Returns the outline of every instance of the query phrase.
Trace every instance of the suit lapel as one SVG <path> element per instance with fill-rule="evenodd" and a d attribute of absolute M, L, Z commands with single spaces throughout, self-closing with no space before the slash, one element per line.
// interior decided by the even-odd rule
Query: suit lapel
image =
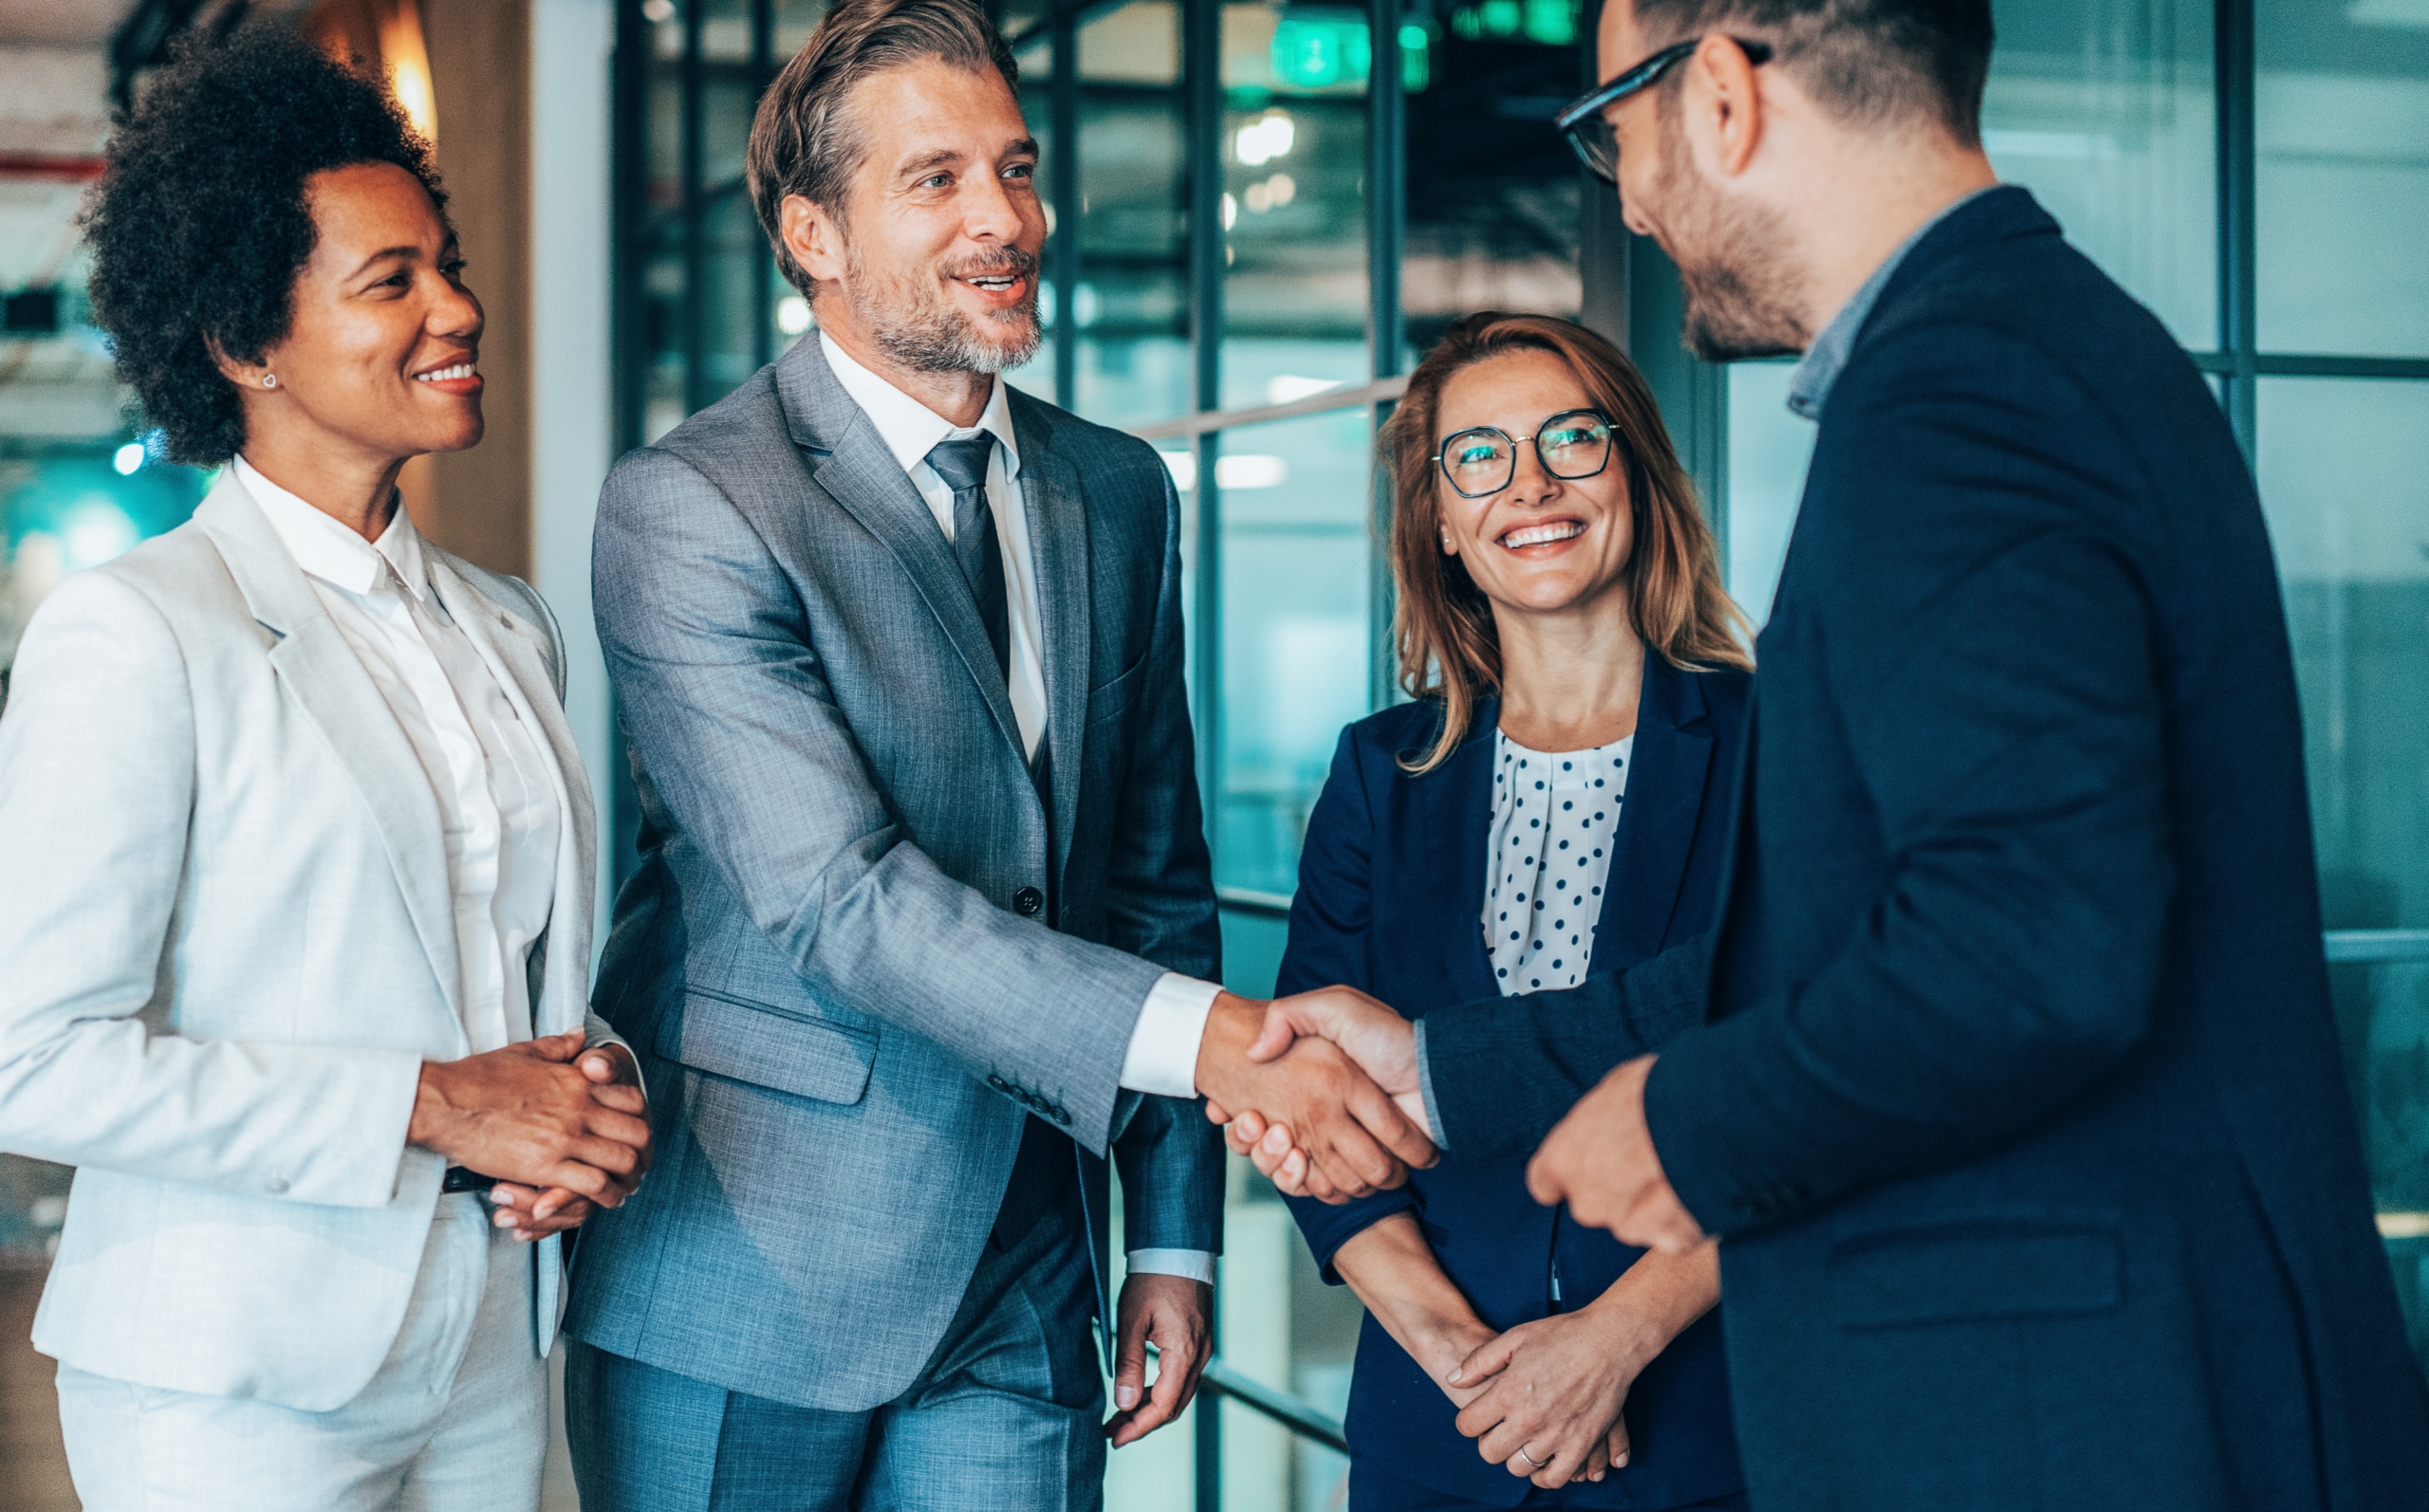
<path fill-rule="evenodd" d="M 1030 550 L 1036 579 L 1048 711 L 1047 741 L 1051 761 L 1053 838 L 1051 874 L 1059 884 L 1076 817 L 1082 775 L 1086 696 L 1092 677 L 1091 581 L 1085 504 L 1076 470 L 1050 448 L 1050 431 L 1032 417 L 1029 405 L 1015 400 L 1013 408 Z"/>
<path fill-rule="evenodd" d="M 813 481 L 884 545 L 906 573 L 954 645 L 1015 753 L 1025 749 L 1005 681 L 967 582 L 933 513 L 866 415 L 836 381 L 814 337 L 798 342 L 778 363 L 777 386 L 792 439 L 803 449 Z"/>
<path fill-rule="evenodd" d="M 429 776 L 369 674 L 232 470 L 227 470 L 195 516 L 220 554 L 256 619 L 280 637 L 267 655 L 274 673 L 331 750 L 371 814 L 453 1023 L 461 1028 L 460 974 L 441 816 Z"/>
<path fill-rule="evenodd" d="M 1714 741 L 1704 724 L 1705 703 L 1697 681 L 1648 649 L 1635 743 L 1590 967 L 1596 973 L 1633 965 L 1660 952 L 1677 909 L 1707 786 Z"/>
<path fill-rule="evenodd" d="M 1482 701 L 1467 737 L 1444 764 L 1418 781 L 1424 795 L 1429 860 L 1427 878 L 1410 880 L 1420 884 L 1421 895 L 1435 902 L 1431 926 L 1440 955 L 1440 971 L 1453 989 L 1449 1002 L 1471 1002 L 1500 995 L 1482 933 L 1482 909 L 1488 887 L 1488 850 L 1491 840 L 1493 733 L 1497 726 L 1497 699 Z"/>
<path fill-rule="evenodd" d="M 571 782 L 566 773 L 582 771 L 581 759 L 534 627 L 524 625 L 454 569 L 446 556 L 424 543 L 436 592 L 527 727 L 539 732 L 561 821 L 554 905 L 547 927 L 541 1002 L 534 1004 L 534 1035 L 563 1032 L 583 1023 L 591 930 L 590 879 L 595 874 L 595 815 L 586 781 Z"/>

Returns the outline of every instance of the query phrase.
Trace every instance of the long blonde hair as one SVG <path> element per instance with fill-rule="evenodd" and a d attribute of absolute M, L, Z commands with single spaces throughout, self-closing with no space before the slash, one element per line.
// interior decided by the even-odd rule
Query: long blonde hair
<path fill-rule="evenodd" d="M 1635 540 L 1626 569 L 1631 623 L 1646 646 L 1681 670 L 1752 669 L 1751 628 L 1720 583 L 1715 540 L 1641 373 L 1610 341 L 1572 322 L 1544 316 L 1484 311 L 1456 321 L 1417 368 L 1383 434 L 1395 495 L 1389 551 L 1396 588 L 1395 635 L 1402 686 L 1413 698 L 1439 700 L 1443 714 L 1432 746 L 1404 767 L 1418 774 L 1439 765 L 1467 736 L 1479 704 L 1502 687 L 1501 654 L 1491 604 L 1459 559 L 1440 550 L 1442 479 L 1435 463 L 1440 394 L 1451 376 L 1475 363 L 1516 350 L 1548 351 L 1568 365 L 1595 408 L 1611 422 L 1627 489 Z"/>

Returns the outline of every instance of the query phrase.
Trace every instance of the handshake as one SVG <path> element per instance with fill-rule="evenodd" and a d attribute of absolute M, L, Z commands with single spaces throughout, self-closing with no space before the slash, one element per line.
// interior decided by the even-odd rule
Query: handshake
<path fill-rule="evenodd" d="M 615 1043 L 585 1049 L 585 1032 L 580 1028 L 451 1061 L 423 1063 L 406 1142 L 434 1151 L 454 1164 L 497 1179 L 490 1193 L 494 1224 L 525 1243 L 577 1227 L 599 1208 L 620 1207 L 649 1169 L 652 1129 L 632 1052 Z"/>
<path fill-rule="evenodd" d="M 1441 1132 L 1431 1127 L 1418 1068 L 1415 1026 L 1385 1005 L 1353 988 L 1335 986 L 1261 1004 L 1223 992 L 1211 1009 L 1196 1078 L 1210 1119 L 1224 1126 L 1228 1144 L 1286 1193 L 1337 1204 L 1403 1184 L 1410 1169 L 1433 1166 Z M 1620 1064 L 1583 1096 L 1544 1138 L 1528 1165 L 1528 1189 L 1544 1205 L 1566 1204 L 1577 1222 L 1610 1231 L 1623 1243 L 1678 1257 L 1706 1243 L 1701 1227 L 1668 1183 L 1645 1119 L 1643 1091 L 1657 1058 L 1646 1054 Z"/>
<path fill-rule="evenodd" d="M 1336 1204 L 1403 1184 L 1409 1169 L 1430 1167 L 1438 1157 L 1419 1090 L 1414 1026 L 1381 1002 L 1352 988 L 1337 986 L 1259 1004 L 1224 991 L 1210 1011 L 1198 1056 L 1196 1079 L 1211 1120 L 1226 1126 L 1227 1141 L 1286 1192 Z"/>

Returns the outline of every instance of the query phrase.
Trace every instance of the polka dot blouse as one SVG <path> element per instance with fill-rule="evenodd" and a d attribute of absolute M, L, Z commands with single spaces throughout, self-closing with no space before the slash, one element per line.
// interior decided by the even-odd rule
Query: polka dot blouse
<path fill-rule="evenodd" d="M 1497 731 L 1489 879 L 1482 927 L 1498 986 L 1505 996 L 1574 986 L 1587 974 L 1633 746 L 1634 735 L 1587 751 L 1537 753 Z"/>

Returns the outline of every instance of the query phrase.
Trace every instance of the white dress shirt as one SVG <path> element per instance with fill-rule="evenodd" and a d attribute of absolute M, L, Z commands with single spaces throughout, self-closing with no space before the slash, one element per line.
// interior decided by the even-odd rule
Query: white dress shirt
<path fill-rule="evenodd" d="M 465 1032 L 473 1054 L 493 1050 L 532 1038 L 528 962 L 552 913 L 561 818 L 540 742 L 522 721 L 495 676 L 434 590 L 416 527 L 401 506 L 376 544 L 267 478 L 240 455 L 232 465 L 398 719 L 431 782 L 441 815 L 453 900 Z"/>
<path fill-rule="evenodd" d="M 1033 762 L 1048 727 L 1037 580 L 1017 446 L 1005 386 L 999 375 L 975 427 L 958 427 L 860 363 L 822 330 L 818 337 L 835 378 L 871 421 L 929 507 L 949 544 L 955 531 L 952 489 L 926 461 L 927 453 L 941 440 L 994 436 L 985 488 L 1004 562 L 1010 636 L 1009 692 L 1026 754 Z M 1135 1023 L 1119 1082 L 1126 1089 L 1185 1098 L 1196 1097 L 1195 1066 L 1206 1021 L 1219 986 L 1168 971 L 1155 983 Z M 1128 1254 L 1130 1271 L 1181 1275 L 1212 1283 L 1213 1255 L 1194 1250 L 1140 1249 Z"/>

